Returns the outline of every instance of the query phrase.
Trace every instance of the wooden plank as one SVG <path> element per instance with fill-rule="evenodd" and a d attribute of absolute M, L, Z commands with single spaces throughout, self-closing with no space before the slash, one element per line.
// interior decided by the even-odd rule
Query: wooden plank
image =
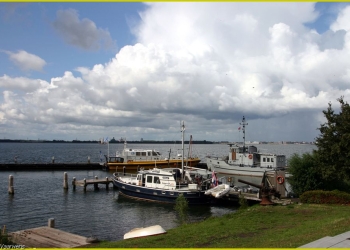
<path fill-rule="evenodd" d="M 19 231 L 12 233 L 8 233 L 11 237 L 11 241 L 17 244 L 24 245 L 27 247 L 44 248 L 68 248 L 84 246 L 88 245 L 86 237 L 81 236 L 59 230 L 54 228 L 46 227 L 41 227 Z"/>

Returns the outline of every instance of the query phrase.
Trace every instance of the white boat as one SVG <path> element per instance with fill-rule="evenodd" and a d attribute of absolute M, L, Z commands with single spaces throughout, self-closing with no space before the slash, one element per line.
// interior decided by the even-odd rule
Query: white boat
<path fill-rule="evenodd" d="M 124 235 L 124 239 L 137 238 L 141 237 L 152 236 L 157 235 L 164 234 L 167 232 L 159 225 L 153 225 L 155 226 L 151 226 L 143 228 L 137 228 L 133 229 Z"/>
<path fill-rule="evenodd" d="M 144 169 L 139 170 L 136 175 L 123 173 L 113 173 L 113 184 L 119 189 L 119 193 L 128 197 L 150 201 L 155 201 L 169 203 L 176 203 L 176 199 L 181 195 L 185 197 L 189 205 L 196 204 L 209 204 L 211 201 L 210 197 L 206 196 L 204 192 L 211 187 L 211 172 L 207 170 L 190 168 L 184 168 L 184 160 L 182 157 L 182 168 L 169 168 L 163 169 L 155 168 L 146 170 Z M 182 127 L 182 150 L 183 152 L 184 133 L 185 127 L 183 122 Z"/>
<path fill-rule="evenodd" d="M 220 158 L 221 157 L 216 157 L 208 156 L 206 160 L 207 165 L 208 169 L 214 171 L 220 175 L 235 176 L 242 179 L 246 177 L 251 178 L 248 181 L 255 179 L 257 184 L 260 184 L 263 176 L 265 172 L 269 171 L 284 170 L 286 167 L 286 155 L 280 155 L 263 152 L 258 152 L 257 147 L 252 145 L 248 146 L 245 145 L 245 126 L 248 125 L 245 121 L 244 116 L 241 124 L 243 127 L 243 145 L 241 145 L 230 143 L 228 156 Z"/>
<path fill-rule="evenodd" d="M 211 195 L 216 198 L 220 198 L 227 194 L 231 189 L 231 187 L 227 184 L 221 184 L 217 186 L 210 189 L 205 192 L 205 195 Z"/>

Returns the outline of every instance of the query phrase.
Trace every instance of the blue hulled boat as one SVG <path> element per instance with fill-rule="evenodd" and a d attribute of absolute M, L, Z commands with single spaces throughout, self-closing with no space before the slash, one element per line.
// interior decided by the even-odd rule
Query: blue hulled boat
<path fill-rule="evenodd" d="M 150 201 L 155 201 L 169 203 L 175 203 L 177 198 L 182 194 L 185 197 L 189 204 L 209 204 L 212 200 L 210 196 L 205 195 L 205 191 L 211 187 L 211 172 L 202 169 L 188 168 L 185 170 L 183 158 L 182 159 L 182 168 L 175 168 L 161 169 L 155 168 L 146 170 L 142 169 L 135 174 L 115 173 L 113 175 L 113 184 L 119 189 L 119 193 L 128 197 Z M 183 155 L 183 147 L 185 126 L 182 121 L 182 157 Z"/>

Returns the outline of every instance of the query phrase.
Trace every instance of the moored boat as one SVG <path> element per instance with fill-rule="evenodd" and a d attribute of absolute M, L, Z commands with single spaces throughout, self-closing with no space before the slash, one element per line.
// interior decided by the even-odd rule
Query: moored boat
<path fill-rule="evenodd" d="M 220 175 L 234 176 L 242 179 L 249 178 L 248 181 L 254 181 L 259 185 L 263 176 L 265 172 L 270 171 L 284 170 L 286 167 L 286 155 L 280 155 L 263 152 L 258 152 L 257 147 L 252 145 L 248 146 L 245 145 L 245 128 L 246 124 L 244 116 L 241 124 L 243 128 L 243 145 L 240 145 L 232 143 L 229 144 L 229 152 L 228 156 L 224 157 L 216 157 L 208 156 L 206 160 L 207 165 L 208 169 L 214 171 Z"/>
<path fill-rule="evenodd" d="M 230 185 L 226 184 L 221 184 L 219 185 L 214 187 L 210 189 L 205 192 L 205 195 L 210 195 L 216 198 L 220 198 L 227 194 L 228 194 L 231 189 Z"/>
<path fill-rule="evenodd" d="M 132 198 L 145 200 L 169 203 L 176 203 L 176 199 L 181 195 L 185 197 L 189 205 L 200 204 L 211 204 L 211 196 L 205 195 L 205 191 L 210 188 L 211 182 L 211 173 L 207 170 L 198 170 L 189 168 L 185 169 L 184 166 L 184 160 L 182 157 L 182 168 L 168 168 L 162 169 L 156 168 L 144 170 L 146 169 L 139 170 L 136 175 L 123 173 L 113 173 L 113 184 L 119 189 L 119 193 Z M 183 139 L 185 127 L 183 122 L 182 127 L 182 152 L 183 150 Z"/>
<path fill-rule="evenodd" d="M 178 154 L 175 156 L 171 156 L 170 153 L 168 158 L 162 156 L 160 152 L 156 150 L 148 149 L 137 149 L 127 148 L 127 144 L 124 140 L 124 148 L 121 155 L 111 156 L 107 160 L 106 165 L 110 171 L 121 171 L 125 168 L 126 171 L 132 171 L 136 172 L 139 168 L 152 168 L 156 166 L 158 168 L 181 167 L 182 161 L 182 154 Z M 184 160 L 187 166 L 196 167 L 201 160 L 197 157 L 188 156 L 190 157 L 184 157 Z"/>

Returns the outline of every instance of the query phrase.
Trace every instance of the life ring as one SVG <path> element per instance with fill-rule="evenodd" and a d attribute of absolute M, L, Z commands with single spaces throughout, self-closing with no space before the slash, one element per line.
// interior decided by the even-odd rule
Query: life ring
<path fill-rule="evenodd" d="M 280 176 L 277 176 L 277 182 L 282 185 L 284 182 L 284 177 Z"/>
<path fill-rule="evenodd" d="M 249 155 L 249 159 L 252 159 L 253 157 L 250 153 Z"/>

